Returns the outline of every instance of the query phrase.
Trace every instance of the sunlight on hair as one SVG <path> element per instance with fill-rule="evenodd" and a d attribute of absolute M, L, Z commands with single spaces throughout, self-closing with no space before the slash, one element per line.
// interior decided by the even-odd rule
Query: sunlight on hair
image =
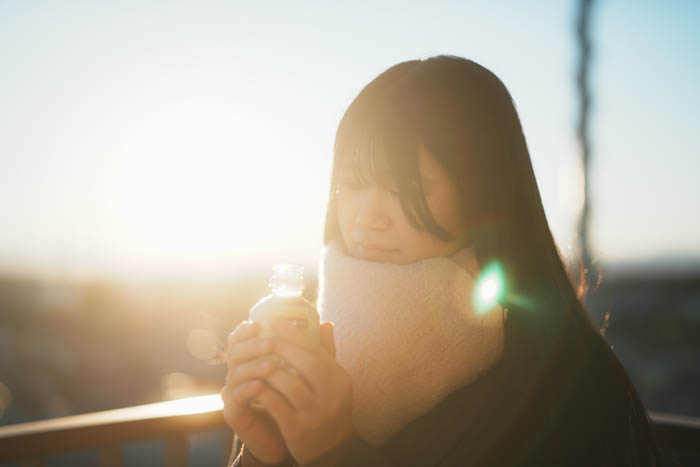
<path fill-rule="evenodd" d="M 474 304 L 477 310 L 477 314 L 481 314 L 491 310 L 503 296 L 505 291 L 505 280 L 503 270 L 499 262 L 493 262 L 482 270 L 476 282 L 475 288 L 476 292 L 474 295 Z"/>

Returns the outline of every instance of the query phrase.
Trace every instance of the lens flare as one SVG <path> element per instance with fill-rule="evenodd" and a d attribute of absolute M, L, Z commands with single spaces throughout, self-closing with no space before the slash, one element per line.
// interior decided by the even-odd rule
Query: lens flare
<path fill-rule="evenodd" d="M 189 334 L 186 342 L 188 350 L 192 356 L 200 360 L 210 360 L 216 357 L 217 353 L 217 345 L 216 336 L 211 331 L 204 329 L 194 329 Z"/>
<path fill-rule="evenodd" d="M 474 304 L 478 314 L 484 313 L 488 311 L 501 300 L 505 292 L 505 279 L 503 270 L 499 262 L 493 262 L 483 269 L 478 278 L 475 285 Z"/>

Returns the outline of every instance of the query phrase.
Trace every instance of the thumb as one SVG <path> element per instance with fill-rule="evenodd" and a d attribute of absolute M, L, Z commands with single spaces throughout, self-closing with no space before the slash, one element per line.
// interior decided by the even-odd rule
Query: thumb
<path fill-rule="evenodd" d="M 335 359 L 336 355 L 336 351 L 334 339 L 334 322 L 327 321 L 320 324 L 320 343 L 322 348 L 324 349 Z"/>

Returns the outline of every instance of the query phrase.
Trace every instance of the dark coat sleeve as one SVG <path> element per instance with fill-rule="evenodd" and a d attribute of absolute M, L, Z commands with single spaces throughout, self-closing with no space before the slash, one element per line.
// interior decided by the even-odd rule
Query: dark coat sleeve
<path fill-rule="evenodd" d="M 383 453 L 381 449 L 368 444 L 358 436 L 354 435 L 353 436 L 315 461 L 308 464 L 304 464 L 300 467 L 351 467 L 355 466 L 376 467 L 390 467 L 394 465 Z"/>
<path fill-rule="evenodd" d="M 353 467 L 357 466 L 374 467 L 392 467 L 394 464 L 384 455 L 380 449 L 370 445 L 357 436 L 353 436 L 338 446 L 331 450 L 312 462 L 301 465 L 297 463 L 290 457 L 278 464 L 271 465 L 263 463 L 257 459 L 243 446 L 241 450 L 231 465 L 231 467 Z"/>
<path fill-rule="evenodd" d="M 251 452 L 245 449 L 245 445 L 243 445 L 240 451 L 231 465 L 231 467 L 293 467 L 297 465 L 291 457 L 288 457 L 280 463 L 276 464 L 267 464 L 254 457 Z"/>

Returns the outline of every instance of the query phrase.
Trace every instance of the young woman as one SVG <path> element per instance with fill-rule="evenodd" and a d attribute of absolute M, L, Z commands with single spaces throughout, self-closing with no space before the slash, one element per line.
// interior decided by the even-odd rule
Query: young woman
<path fill-rule="evenodd" d="M 323 249 L 320 262 L 318 307 L 322 320 L 320 346 L 285 321 L 276 322 L 277 340 L 259 339 L 255 325 L 245 321 L 229 337 L 229 370 L 222 393 L 225 419 L 244 444 L 234 465 L 371 466 L 660 465 L 646 412 L 623 367 L 587 317 L 567 275 L 546 220 L 520 121 L 508 91 L 496 75 L 472 61 L 450 55 L 395 64 L 367 85 L 348 108 L 337 131 Z M 274 352 L 298 371 L 291 373 L 255 359 Z M 249 403 L 255 397 L 268 411 L 251 411 Z"/>

